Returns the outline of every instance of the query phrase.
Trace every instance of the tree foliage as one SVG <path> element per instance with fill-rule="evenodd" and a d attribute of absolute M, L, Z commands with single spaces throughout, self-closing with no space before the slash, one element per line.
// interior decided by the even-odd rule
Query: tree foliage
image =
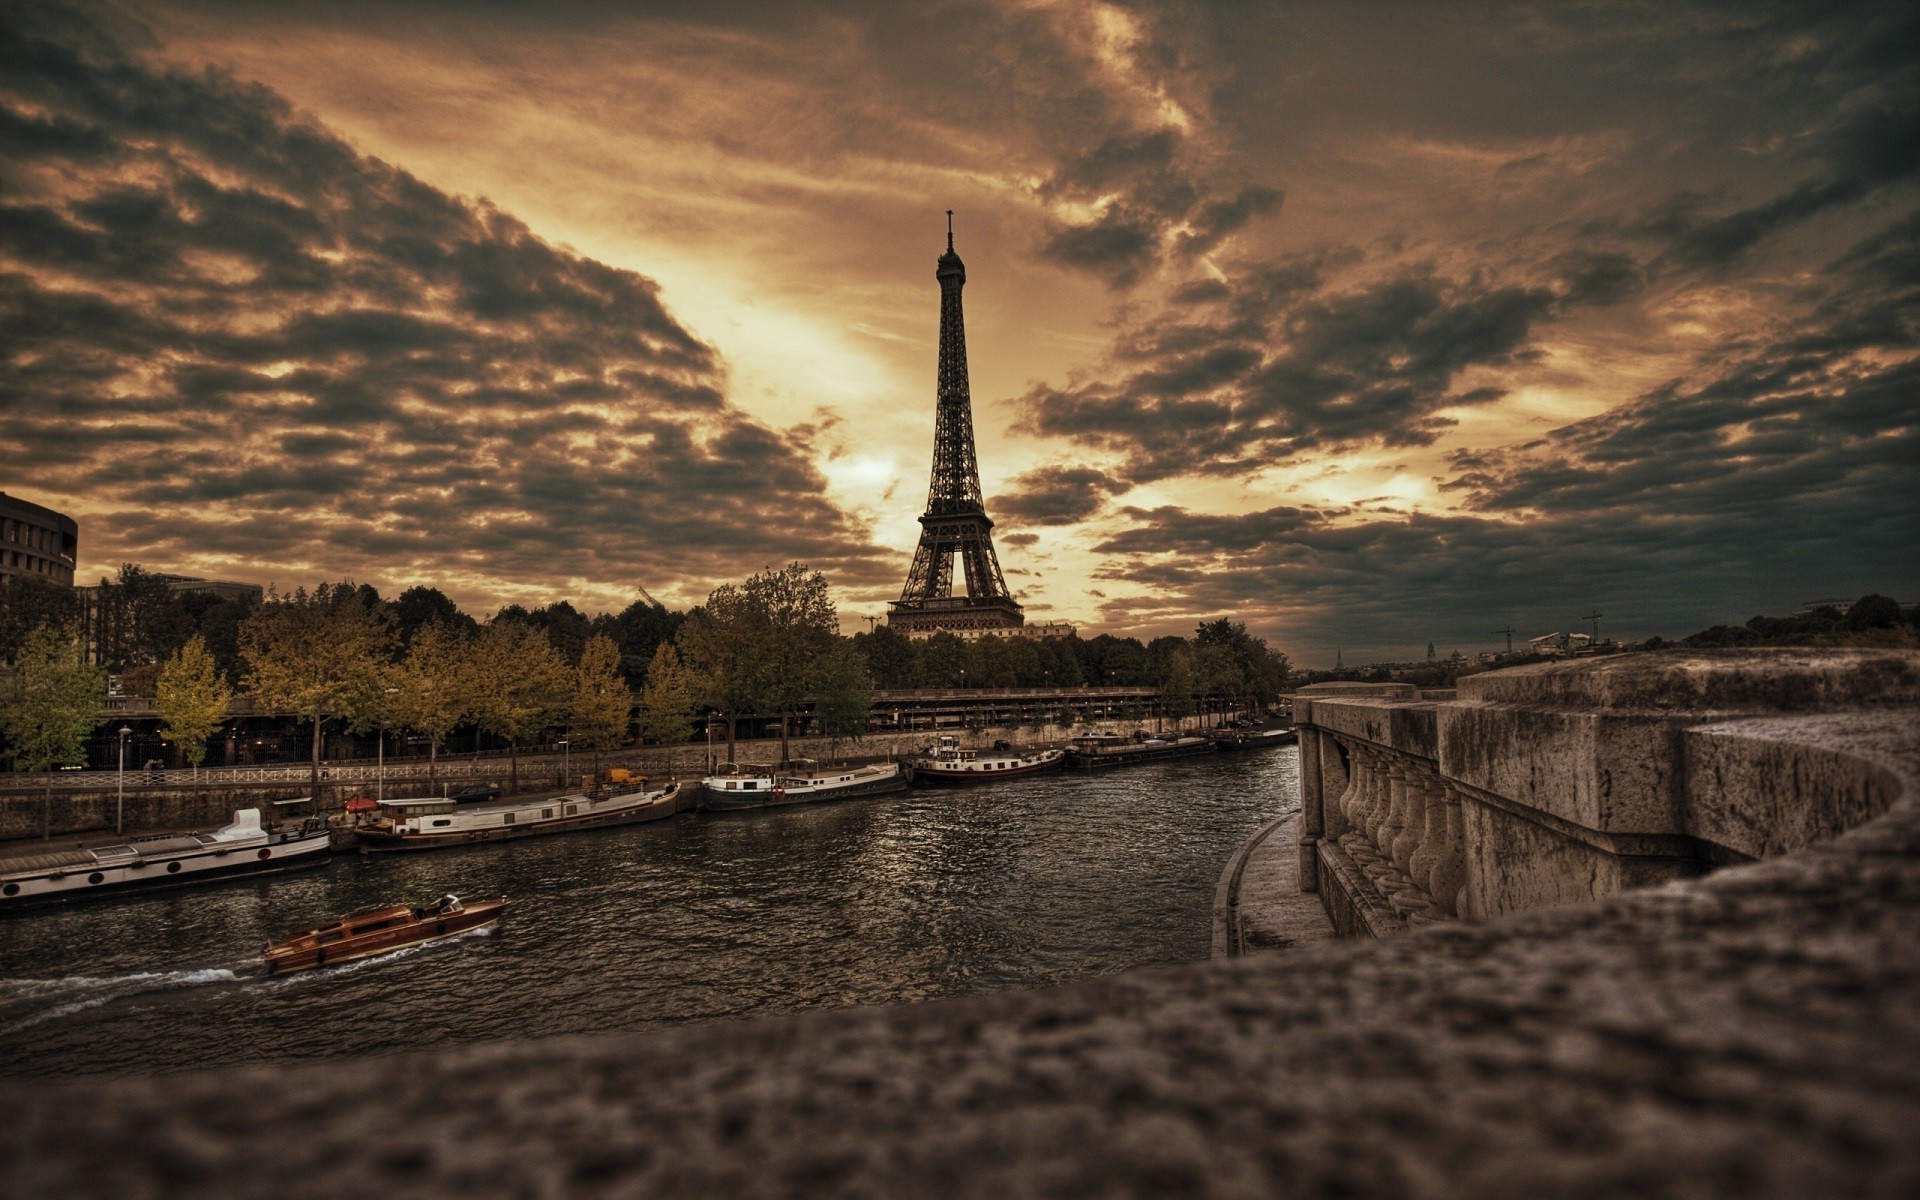
<path fill-rule="evenodd" d="M 866 658 L 849 646 L 838 646 L 823 655 L 817 664 L 813 714 L 821 732 L 834 741 L 846 737 L 858 738 L 867 732 L 874 691 Z"/>
<path fill-rule="evenodd" d="M 660 745 L 675 746 L 689 741 L 693 733 L 691 718 L 701 696 L 707 689 L 705 681 L 683 663 L 673 642 L 663 642 L 658 646 L 646 672 L 646 683 L 642 693 L 641 730 L 647 738 Z"/>
<path fill-rule="evenodd" d="M 50 622 L 39 625 L 26 635 L 15 657 L 15 673 L 4 706 L 0 706 L 0 733 L 4 733 L 18 771 L 46 771 L 60 765 L 84 765 L 85 741 L 93 729 L 106 694 L 106 671 L 86 663 L 83 646 L 71 626 Z"/>
<path fill-rule="evenodd" d="M 469 666 L 472 636 L 458 625 L 434 622 L 416 629 L 404 658 L 388 676 L 395 690 L 389 699 L 390 718 L 396 726 L 421 733 L 429 739 L 430 779 L 437 771 L 437 754 L 447 735 L 469 718 L 472 706 Z"/>
<path fill-rule="evenodd" d="M 225 722 L 233 694 L 201 636 L 196 633 L 169 659 L 159 673 L 154 690 L 155 706 L 163 722 L 162 733 L 181 747 L 190 764 L 197 769 L 205 759 L 208 740 Z"/>
<path fill-rule="evenodd" d="M 568 713 L 569 737 L 573 743 L 595 751 L 613 749 L 625 742 L 632 716 L 633 695 L 620 671 L 620 651 L 613 639 L 604 635 L 593 635 L 584 644 L 578 664 L 574 667 L 574 685 Z"/>
<path fill-rule="evenodd" d="M 30 575 L 0 576 L 0 661 L 16 662 L 30 635 L 42 626 L 77 628 L 81 617 L 80 599 L 73 589 Z"/>
<path fill-rule="evenodd" d="M 811 688 L 814 665 L 838 638 L 838 618 L 823 575 L 796 561 L 782 569 L 759 572 L 741 585 L 725 585 L 712 591 L 703 607 L 696 610 L 682 626 L 676 639 L 681 660 L 708 681 L 709 700 L 731 716 L 747 713 L 783 713 L 795 711 Z"/>
<path fill-rule="evenodd" d="M 319 585 L 311 594 L 302 589 L 288 595 L 270 594 L 265 603 L 242 623 L 239 640 L 247 671 L 245 685 L 262 709 L 297 712 L 313 720 L 312 779 L 317 795 L 322 723 L 329 716 L 344 716 L 357 723 L 380 711 L 386 666 L 392 641 L 391 616 L 374 595 L 371 605 L 364 591 L 348 583 Z"/>
<path fill-rule="evenodd" d="M 509 619 L 490 622 L 473 644 L 470 698 L 473 716 L 480 728 L 509 741 L 511 782 L 517 791 L 517 753 L 520 743 L 564 716 L 574 681 L 573 672 L 540 628 L 522 621 Z"/>

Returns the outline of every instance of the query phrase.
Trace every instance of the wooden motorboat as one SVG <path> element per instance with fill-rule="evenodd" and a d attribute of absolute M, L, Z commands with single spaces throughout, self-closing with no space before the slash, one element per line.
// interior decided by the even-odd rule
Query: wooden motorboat
<path fill-rule="evenodd" d="M 505 898 L 466 904 L 450 893 L 427 907 L 413 907 L 402 905 L 377 908 L 350 915 L 333 924 L 290 936 L 279 943 L 268 943 L 261 952 L 267 975 L 283 974 L 361 959 L 464 932 L 497 922 L 510 902 Z"/>

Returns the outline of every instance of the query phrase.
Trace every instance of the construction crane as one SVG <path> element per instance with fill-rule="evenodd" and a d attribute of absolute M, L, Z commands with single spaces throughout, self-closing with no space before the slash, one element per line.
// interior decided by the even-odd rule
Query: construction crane
<path fill-rule="evenodd" d="M 635 586 L 641 598 L 651 607 L 660 608 L 664 608 L 647 590 L 644 586 L 636 583 Z"/>
<path fill-rule="evenodd" d="M 877 629 L 877 624 L 881 618 L 877 616 L 867 615 L 860 618 L 868 622 L 870 635 Z"/>
<path fill-rule="evenodd" d="M 1490 631 L 1495 634 L 1504 634 L 1506 637 L 1506 653 L 1510 655 L 1513 653 L 1513 644 L 1512 640 L 1513 634 L 1517 631 L 1510 625 L 1499 630 Z"/>
<path fill-rule="evenodd" d="M 1593 630 L 1593 643 L 1597 645 L 1600 640 L 1598 630 L 1598 622 L 1602 615 L 1597 610 L 1580 619 L 1591 621 Z"/>

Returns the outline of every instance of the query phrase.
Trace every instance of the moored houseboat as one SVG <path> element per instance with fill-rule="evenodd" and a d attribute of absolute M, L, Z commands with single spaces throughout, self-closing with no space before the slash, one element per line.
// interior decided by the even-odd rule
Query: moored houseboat
<path fill-rule="evenodd" d="M 713 811 L 735 811 L 834 800 L 900 791 L 908 787 L 908 777 L 900 763 L 890 762 L 853 766 L 822 766 L 805 761 L 778 768 L 727 763 L 719 772 L 703 780 L 704 792 L 700 807 Z"/>
<path fill-rule="evenodd" d="M 1298 740 L 1297 730 L 1287 727 L 1261 729 L 1223 728 L 1212 731 L 1210 736 L 1217 748 L 1224 751 L 1267 748 L 1295 744 Z"/>
<path fill-rule="evenodd" d="M 1211 739 L 1194 735 L 1178 735 L 1170 737 L 1156 737 L 1139 731 L 1129 737 L 1109 731 L 1100 731 L 1081 735 L 1070 740 L 1066 752 L 1066 765 L 1074 769 L 1094 770 L 1196 754 L 1214 752 L 1215 746 Z"/>
<path fill-rule="evenodd" d="M 330 832 L 325 821 L 314 817 L 278 830 L 263 829 L 260 809 L 237 810 L 231 823 L 210 833 L 145 837 L 95 846 L 53 850 L 0 858 L 0 912 L 44 903 L 206 883 L 322 865 L 329 861 L 332 849 Z"/>
<path fill-rule="evenodd" d="M 670 817 L 681 809 L 684 787 L 677 782 L 657 791 L 647 791 L 641 778 L 634 790 L 595 797 L 577 793 L 535 801 L 504 802 L 488 805 L 462 805 L 449 798 L 396 799 L 381 803 L 375 816 L 355 827 L 361 850 L 372 852 L 403 851 L 456 847 L 645 822 Z"/>
<path fill-rule="evenodd" d="M 977 751 L 961 749 L 957 737 L 942 734 L 923 754 L 907 759 L 906 765 L 912 782 L 918 784 L 964 784 L 1016 778 L 1062 767 L 1066 751 L 1058 748 L 1004 748 Z"/>
<path fill-rule="evenodd" d="M 352 961 L 470 931 L 497 922 L 510 902 L 505 898 L 466 905 L 456 896 L 447 893 L 431 906 L 415 907 L 400 905 L 373 909 L 350 915 L 332 924 L 290 936 L 280 942 L 266 944 L 261 955 L 267 975 L 284 974 Z"/>

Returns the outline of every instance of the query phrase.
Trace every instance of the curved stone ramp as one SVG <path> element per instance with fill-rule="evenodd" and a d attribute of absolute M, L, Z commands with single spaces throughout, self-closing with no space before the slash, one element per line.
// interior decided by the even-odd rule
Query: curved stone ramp
<path fill-rule="evenodd" d="M 1899 792 L 1878 818 L 1786 857 L 1597 902 L 1241 960 L 1141 971 L 1071 987 L 930 1004 L 690 1026 L 642 1034 L 455 1049 L 407 1058 L 178 1076 L 0 1087 L 0 1189 L 10 1195 L 949 1196 L 1907 1196 L 1920 1187 L 1920 732 L 1909 713 L 1742 730 L 1739 736 L 1868 759 Z"/>

